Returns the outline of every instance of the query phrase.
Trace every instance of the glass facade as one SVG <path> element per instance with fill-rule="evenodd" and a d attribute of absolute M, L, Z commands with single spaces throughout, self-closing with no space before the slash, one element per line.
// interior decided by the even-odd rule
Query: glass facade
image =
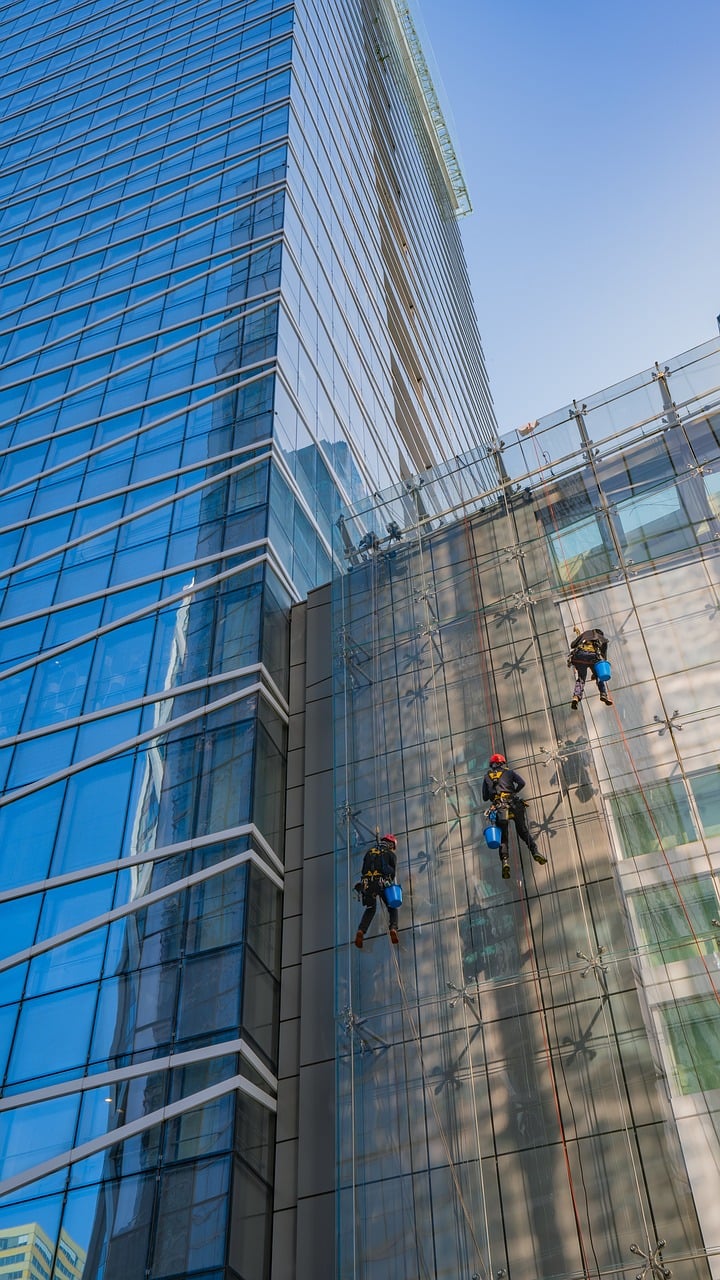
<path fill-rule="evenodd" d="M 0 148 L 1 378 L 0 533 L 0 1080 L 0 1272 L 25 1276 L 19 1255 L 34 1257 L 34 1276 L 116 1280 L 180 1278 L 263 1280 L 270 1274 L 288 717 L 290 604 L 332 574 L 333 536 L 342 507 L 494 435 L 494 420 L 458 232 L 459 180 L 438 137 L 404 4 L 265 0 L 156 1 L 56 0 L 40 8 L 21 0 L 6 18 L 0 60 L 4 129 Z"/>
<path fill-rule="evenodd" d="M 345 521 L 345 569 L 333 583 L 335 854 L 335 1065 L 337 1100 L 337 1276 L 389 1280 L 399 1277 L 668 1275 L 719 1277 L 720 1225 L 716 1192 L 720 1152 L 720 822 L 717 619 L 720 584 L 718 339 L 682 356 L 434 472 L 409 491 L 390 489 Z M 510 829 L 510 879 L 484 837 L 489 806 L 481 791 L 490 756 L 499 751 L 525 780 L 530 830 L 548 864 L 538 866 Z M 381 907 L 360 948 L 352 945 L 363 908 L 354 896 L 364 851 L 377 829 L 398 835 L 398 877 L 404 892 L 397 948 Z M 573 635 L 596 625 L 608 636 L 613 705 L 603 705 L 590 678 L 578 709 L 571 706 L 575 675 L 565 662 Z M 399 537 L 375 551 L 363 537 L 393 518 Z M 495 484 L 484 488 L 476 470 L 483 455 L 495 468 Z"/>

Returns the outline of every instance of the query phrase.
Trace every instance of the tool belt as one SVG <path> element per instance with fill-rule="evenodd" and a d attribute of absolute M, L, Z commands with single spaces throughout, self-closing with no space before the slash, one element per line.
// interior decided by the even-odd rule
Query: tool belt
<path fill-rule="evenodd" d="M 579 659 L 584 662 L 592 662 L 600 660 L 600 654 L 598 648 L 592 644 L 578 645 L 575 649 L 571 651 L 570 657 L 572 661 Z"/>
<path fill-rule="evenodd" d="M 498 821 L 502 823 L 506 823 L 515 816 L 515 809 L 520 806 L 524 806 L 524 801 L 513 793 L 503 792 L 499 792 L 493 800 L 492 809 L 496 815 Z"/>

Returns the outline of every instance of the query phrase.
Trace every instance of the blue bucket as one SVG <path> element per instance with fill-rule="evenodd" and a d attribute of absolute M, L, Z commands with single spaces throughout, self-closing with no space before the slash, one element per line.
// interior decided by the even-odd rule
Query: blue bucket
<path fill-rule="evenodd" d="M 594 671 L 597 679 L 606 682 L 611 678 L 611 663 L 604 659 L 600 659 L 594 666 Z"/>
<path fill-rule="evenodd" d="M 400 885 L 394 883 L 385 887 L 383 891 L 383 897 L 386 904 L 389 908 L 399 908 L 402 904 L 402 889 Z"/>
<path fill-rule="evenodd" d="M 500 848 L 502 841 L 502 833 L 501 828 L 495 825 L 490 825 L 484 829 L 484 835 L 487 846 L 491 849 L 496 849 Z"/>

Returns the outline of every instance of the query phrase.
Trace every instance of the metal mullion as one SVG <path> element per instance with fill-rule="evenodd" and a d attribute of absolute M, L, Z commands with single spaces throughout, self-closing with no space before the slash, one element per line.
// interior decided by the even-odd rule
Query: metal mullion
<path fill-rule="evenodd" d="M 164 885 L 128 902 L 36 943 L 0 960 L 0 973 L 5 972 L 88 934 L 141 911 L 182 891 L 226 873 L 239 866 L 251 863 L 281 892 L 284 888 L 284 881 L 253 849 L 243 851 L 219 862 Z"/>
<path fill-rule="evenodd" d="M 276 1100 L 265 1093 L 242 1075 L 236 1075 L 228 1080 L 212 1086 L 178 1102 L 167 1105 L 119 1128 L 110 1131 L 102 1137 L 65 1151 L 46 1161 L 0 1183 L 0 1196 L 4 1195 L 46 1177 L 55 1172 L 87 1159 L 91 1156 L 116 1145 L 159 1124 L 200 1107 L 235 1090 L 245 1093 L 274 1114 L 277 1110 Z"/>
<path fill-rule="evenodd" d="M 0 621 L 0 630 L 13 627 L 28 621 L 47 617 L 82 604 L 104 599 L 150 583 L 185 574 L 203 566 L 227 559 L 252 550 L 257 550 L 268 545 L 268 538 L 262 538 L 251 542 L 240 544 L 222 551 L 159 570 L 154 573 L 111 585 L 83 595 L 48 605 L 43 608 L 25 613 L 11 619 Z M 264 553 L 252 560 L 254 564 L 260 563 L 265 557 Z"/>
<path fill-rule="evenodd" d="M 69 765 L 58 771 L 4 793 L 0 798 L 0 809 L 27 795 L 35 793 L 57 782 L 64 781 L 84 771 L 136 749 L 144 744 L 164 737 L 171 731 L 249 698 L 256 693 L 268 703 L 280 718 L 284 719 L 283 710 L 261 681 L 253 685 L 176 717 L 124 740 L 101 752 Z"/>
<path fill-rule="evenodd" d="M 131 70 L 140 69 L 146 64 L 149 69 L 146 79 L 151 80 L 157 73 L 153 65 L 155 58 L 152 53 L 143 60 L 128 56 L 123 62 L 119 62 L 112 67 L 112 75 L 118 75 L 125 66 L 129 66 Z M 287 38 L 287 33 L 267 39 L 237 51 L 234 58 L 234 63 L 241 63 L 244 57 L 264 47 L 270 47 Z M 50 99 L 41 98 L 32 104 L 34 108 L 45 106 L 51 100 L 55 103 L 78 92 L 79 87 L 86 88 L 92 87 L 98 82 L 89 78 L 82 83 L 63 90 L 61 94 Z M 201 29 L 203 24 L 192 24 L 188 22 L 188 43 L 182 55 L 163 67 L 163 72 L 183 63 L 186 59 L 188 48 L 192 48 L 193 52 L 198 52 L 197 47 L 190 44 L 190 40 L 193 30 Z M 208 63 L 208 72 L 212 70 L 212 54 L 218 42 L 217 33 L 208 38 L 207 52 L 209 56 Z M 43 76 L 23 84 L 19 87 L 24 90 L 43 85 L 47 77 Z M 275 15 L 273 11 L 269 11 L 254 21 L 248 22 L 247 27 L 255 26 Z M 5 117 L 6 121 L 27 113 L 25 108 Z M 87 61 L 92 65 L 92 55 Z M 141 78 L 133 83 L 143 83 Z M 25 66 L 31 66 L 33 62 L 28 62 Z M 123 100 L 118 99 L 120 106 Z M 173 83 L 169 78 L 168 83 Z"/>
<path fill-rule="evenodd" d="M 280 140 L 275 139 L 266 144 L 254 147 L 240 153 L 233 164 L 225 165 L 222 171 L 223 178 L 244 164 L 248 160 L 276 149 Z M 21 236 L 33 235 L 43 231 L 49 231 L 62 224 L 56 219 L 34 229 L 33 224 L 38 218 L 27 220 L 23 225 L 13 228 L 11 234 L 4 239 L 0 239 L 0 245 L 14 242 Z M 162 189 L 165 184 L 155 182 L 135 194 L 135 198 L 139 195 L 149 195 L 153 197 L 144 208 L 150 211 L 157 202 L 161 203 L 168 199 L 168 193 Z M 181 193 L 186 194 L 205 181 L 207 177 L 196 177 L 194 181 L 190 181 L 181 189 Z M 97 212 L 98 208 L 118 209 L 118 200 L 107 200 L 104 205 L 93 206 L 93 212 Z M 73 205 L 87 198 L 79 196 L 63 204 L 63 211 L 71 209 Z M 100 230 L 113 225 L 118 219 L 112 218 L 97 229 Z M 80 214 L 68 212 L 68 220 L 72 220 Z M 90 208 L 84 208 L 81 215 L 86 217 Z M 142 207 L 134 211 L 138 213 L 143 211 Z M 37 217 L 48 217 L 47 213 Z"/>
<path fill-rule="evenodd" d="M 25 561 L 19 563 L 7 570 L 0 571 L 0 580 L 10 578 L 58 555 L 129 524 L 154 512 L 194 494 L 223 483 L 232 476 L 271 459 L 272 451 L 268 449 L 267 453 L 228 468 L 219 475 L 210 477 L 185 488 L 107 523 L 58 545 Z M 98 498 L 97 506 L 103 500 Z"/>
<path fill-rule="evenodd" d="M 80 714 L 63 721 L 54 722 L 35 729 L 25 731 L 0 740 L 0 749 L 11 746 L 16 746 L 35 739 L 48 737 L 52 734 L 114 717 L 136 709 L 142 709 L 154 704 L 173 700 L 191 692 L 196 692 L 223 683 L 229 683 L 246 675 L 257 673 L 270 684 L 272 693 L 287 716 L 287 701 L 282 694 L 262 663 L 257 663 L 250 666 L 231 670 L 154 693 L 145 695 L 110 707 Z"/>
<path fill-rule="evenodd" d="M 3 533 L 24 529 L 59 516 L 95 507 L 110 499 L 138 492 L 171 479 L 178 479 L 216 464 L 236 458 L 259 446 L 252 444 L 209 456 L 201 460 L 160 471 L 153 476 L 103 491 L 100 495 L 79 499 L 75 502 L 18 520 L 3 527 Z M 31 476 L 22 486 L 38 485 L 50 475 L 71 465 L 87 460 L 87 454 L 79 454 L 55 468 Z M 0 498 L 6 496 L 5 491 L 0 490 Z M 186 490 L 178 489 L 177 497 Z"/>
<path fill-rule="evenodd" d="M 257 1055 L 251 1050 L 241 1036 L 233 1040 L 209 1045 L 201 1048 L 174 1053 L 110 1071 L 80 1076 L 73 1079 L 20 1094 L 10 1094 L 0 1099 L 0 1113 L 77 1093 L 83 1093 L 98 1088 L 141 1077 L 155 1071 L 170 1071 L 201 1062 L 210 1061 L 220 1057 L 238 1054 L 249 1061 L 250 1065 L 262 1075 L 269 1087 L 276 1093 L 278 1085 L 277 1079 Z"/>

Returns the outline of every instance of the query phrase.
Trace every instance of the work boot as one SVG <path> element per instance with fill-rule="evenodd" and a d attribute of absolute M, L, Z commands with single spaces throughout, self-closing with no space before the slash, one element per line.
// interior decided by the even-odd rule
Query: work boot
<path fill-rule="evenodd" d="M 577 710 L 579 706 L 579 698 L 573 697 L 570 705 L 572 710 Z"/>
<path fill-rule="evenodd" d="M 399 938 L 397 930 L 395 927 L 390 927 L 389 931 L 391 943 L 397 945 L 399 942 Z"/>
<path fill-rule="evenodd" d="M 510 874 L 509 859 L 506 857 L 502 859 L 502 878 L 506 879 L 510 878 Z"/>
<path fill-rule="evenodd" d="M 535 862 L 541 865 L 547 864 L 547 858 L 543 855 L 537 850 L 532 851 L 532 856 Z"/>
<path fill-rule="evenodd" d="M 602 703 L 609 706 L 613 706 L 613 700 L 609 694 L 606 692 L 600 694 L 600 699 Z"/>
<path fill-rule="evenodd" d="M 355 937 L 355 946 L 362 950 L 363 945 L 364 935 L 362 930 L 358 930 Z"/>

